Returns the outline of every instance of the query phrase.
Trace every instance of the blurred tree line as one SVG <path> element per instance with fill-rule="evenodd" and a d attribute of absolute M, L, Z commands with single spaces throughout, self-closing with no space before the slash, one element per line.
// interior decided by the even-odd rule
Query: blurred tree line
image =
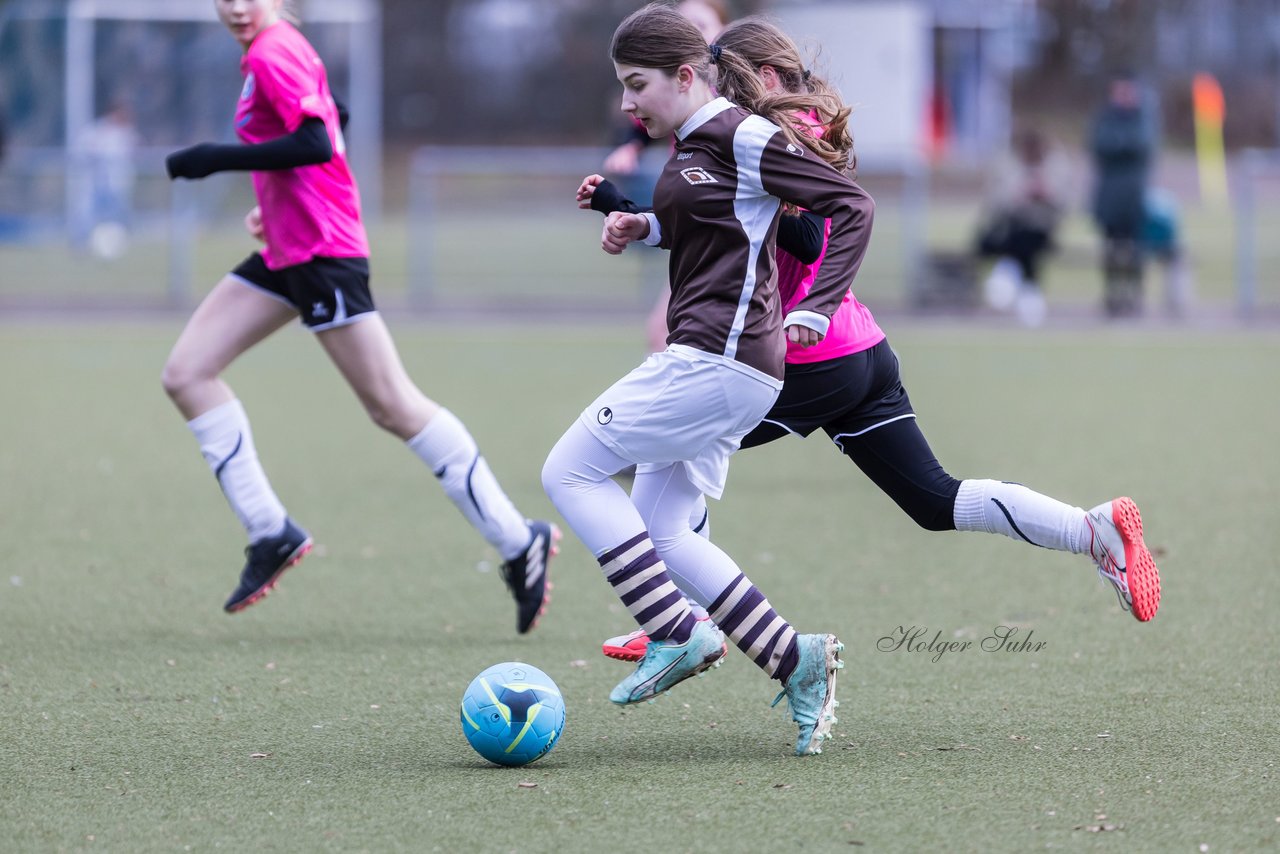
<path fill-rule="evenodd" d="M 529 142 L 608 144 L 618 130 L 618 89 L 607 55 L 608 39 L 619 20 L 643 3 L 638 0 L 384 0 L 385 130 L 389 141 L 482 144 Z M 1108 76 L 1121 69 L 1141 72 L 1162 96 L 1166 134 L 1174 142 L 1191 138 L 1189 80 L 1197 70 L 1217 74 L 1228 96 L 1227 140 L 1229 145 L 1277 145 L 1280 134 L 1280 0 L 984 0 L 1033 10 L 1031 31 L 1019 35 L 1026 60 L 1018 65 L 1011 80 L 1015 114 L 1071 128 L 1081 125 L 1102 96 Z M 733 15 L 763 12 L 803 0 L 728 0 Z M 972 0 L 921 0 L 941 17 Z"/>

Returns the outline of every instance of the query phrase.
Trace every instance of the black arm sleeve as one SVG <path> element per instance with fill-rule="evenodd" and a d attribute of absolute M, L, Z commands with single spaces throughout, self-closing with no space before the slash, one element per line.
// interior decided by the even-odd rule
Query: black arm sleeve
<path fill-rule="evenodd" d="M 309 118 L 292 134 L 259 144 L 247 145 L 204 143 L 171 154 L 166 160 L 166 167 L 170 178 L 202 178 L 217 172 L 228 171 L 262 171 L 281 170 L 327 162 L 333 158 L 333 149 L 322 119 Z"/>
<path fill-rule="evenodd" d="M 349 112 L 345 104 L 332 95 L 338 116 L 340 128 L 345 130 L 349 120 Z"/>
<path fill-rule="evenodd" d="M 626 213 L 639 213 L 643 210 L 632 201 L 621 194 L 617 187 L 606 179 L 597 186 L 591 198 L 591 208 L 606 215 L 615 211 L 620 211 Z"/>
<path fill-rule="evenodd" d="M 802 211 L 797 215 L 784 215 L 780 218 L 777 233 L 777 247 L 788 253 L 804 264 L 811 264 L 818 260 L 825 242 L 826 220 L 819 216 L 808 211 Z"/>

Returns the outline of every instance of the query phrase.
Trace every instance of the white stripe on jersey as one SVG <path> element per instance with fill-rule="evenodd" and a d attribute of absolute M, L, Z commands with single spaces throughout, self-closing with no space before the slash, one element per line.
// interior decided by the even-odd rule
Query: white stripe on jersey
<path fill-rule="evenodd" d="M 750 246 L 745 280 L 728 338 L 724 356 L 735 358 L 738 341 L 744 329 L 746 314 L 757 284 L 756 277 L 758 260 L 768 231 L 776 215 L 780 201 L 763 190 L 760 165 L 765 146 L 780 129 L 764 118 L 753 114 L 744 119 L 734 133 L 734 156 L 737 168 L 734 211 L 749 241 Z"/>

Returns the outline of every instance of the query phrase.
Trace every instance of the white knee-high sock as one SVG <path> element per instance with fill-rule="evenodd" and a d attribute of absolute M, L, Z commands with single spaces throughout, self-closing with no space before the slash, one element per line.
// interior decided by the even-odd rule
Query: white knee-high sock
<path fill-rule="evenodd" d="M 957 530 L 1004 534 L 1013 539 L 1052 549 L 1080 553 L 1087 547 L 1089 540 L 1086 530 L 1085 511 L 1038 493 L 1018 484 L 982 479 L 962 481 L 955 501 L 954 520 Z"/>
<path fill-rule="evenodd" d="M 187 423 L 199 443 L 201 452 L 217 479 L 227 501 L 245 529 L 251 542 L 279 534 L 285 527 L 286 511 L 271 487 L 259 460 L 245 410 L 237 398 L 201 414 Z"/>
<path fill-rule="evenodd" d="M 501 488 L 469 432 L 460 420 L 449 411 L 441 408 L 423 429 L 405 444 L 428 465 L 439 480 L 447 496 L 476 530 L 499 551 L 504 560 L 515 558 L 527 548 L 531 536 L 528 524 Z"/>

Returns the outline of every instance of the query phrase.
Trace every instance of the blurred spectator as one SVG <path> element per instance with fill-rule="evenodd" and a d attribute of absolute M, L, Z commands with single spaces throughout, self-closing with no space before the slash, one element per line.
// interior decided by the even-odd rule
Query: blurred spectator
<path fill-rule="evenodd" d="M 91 191 L 87 225 L 87 239 L 90 250 L 97 256 L 109 259 L 118 257 L 126 249 L 132 216 L 133 193 L 136 180 L 135 152 L 138 141 L 132 110 L 124 102 L 118 102 L 89 126 L 80 149 L 84 152 Z"/>
<path fill-rule="evenodd" d="M 984 286 L 986 301 L 999 311 L 1014 308 L 1020 321 L 1029 326 L 1039 326 L 1047 314 L 1040 273 L 1042 258 L 1054 249 L 1054 235 L 1065 210 L 1071 187 L 1070 167 L 1064 154 L 1039 130 L 1028 128 L 1017 133 L 1011 150 L 998 160 L 989 180 L 986 208 L 977 242 L 978 253 L 983 257 L 996 259 Z"/>
<path fill-rule="evenodd" d="M 1159 122 L 1154 95 L 1148 93 L 1134 75 L 1125 73 L 1111 80 L 1108 100 L 1095 116 L 1089 144 L 1095 171 L 1095 183 L 1092 212 L 1104 241 L 1104 308 L 1109 316 L 1133 315 L 1141 310 L 1144 250 L 1142 232 L 1146 218 L 1146 196 L 1151 166 L 1158 148 Z"/>
<path fill-rule="evenodd" d="M 1152 187 L 1148 190 L 1145 197 L 1143 226 L 1141 240 L 1143 248 L 1161 266 L 1166 310 L 1174 317 L 1183 317 L 1189 312 L 1193 298 L 1194 286 L 1190 262 L 1181 237 L 1176 199 L 1166 189 Z"/>

